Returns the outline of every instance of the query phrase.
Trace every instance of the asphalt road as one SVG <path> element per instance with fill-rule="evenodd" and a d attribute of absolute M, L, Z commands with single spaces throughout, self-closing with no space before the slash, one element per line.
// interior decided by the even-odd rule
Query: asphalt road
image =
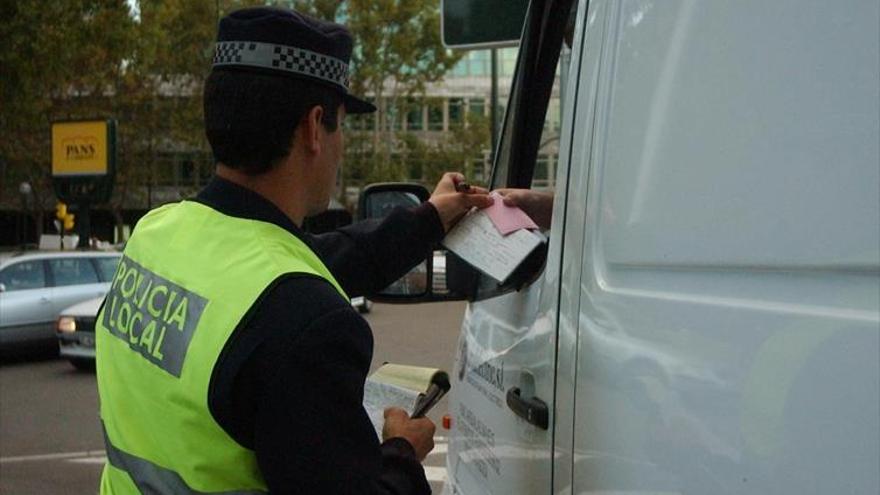
<path fill-rule="evenodd" d="M 5 363 L 0 369 L 0 494 L 21 495 L 96 494 L 101 469 L 105 460 L 97 409 L 98 400 L 94 374 L 77 371 L 65 361 L 49 357 L 32 356 Z M 437 303 L 417 305 L 374 305 L 372 313 L 366 315 L 375 334 L 374 368 L 386 361 L 451 369 L 459 330 L 464 311 L 464 303 Z M 429 415 L 438 425 L 435 451 L 425 460 L 426 472 L 435 492 L 440 494 L 445 476 L 446 433 L 441 426 L 441 419 L 446 410 L 445 398 Z"/>

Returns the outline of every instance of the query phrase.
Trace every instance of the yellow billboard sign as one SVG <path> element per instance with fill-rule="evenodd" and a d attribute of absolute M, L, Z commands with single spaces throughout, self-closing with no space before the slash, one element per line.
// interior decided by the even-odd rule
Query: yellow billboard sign
<path fill-rule="evenodd" d="M 108 121 L 82 121 L 78 122 L 60 122 L 52 124 L 52 176 L 104 175 L 108 173 L 109 161 L 108 125 Z"/>

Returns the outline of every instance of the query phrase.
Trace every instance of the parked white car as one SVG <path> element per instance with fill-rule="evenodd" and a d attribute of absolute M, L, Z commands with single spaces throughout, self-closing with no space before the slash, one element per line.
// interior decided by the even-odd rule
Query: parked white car
<path fill-rule="evenodd" d="M 87 251 L 34 251 L 0 256 L 0 350 L 7 351 L 50 345 L 54 343 L 54 329 L 56 317 L 61 310 L 79 302 L 104 295 L 107 291 L 121 254 L 117 252 Z"/>
<path fill-rule="evenodd" d="M 67 308 L 60 313 L 56 323 L 56 331 L 59 347 L 60 356 L 69 360 L 74 367 L 84 370 L 93 370 L 95 355 L 95 319 L 105 297 L 102 296 L 79 303 Z"/>

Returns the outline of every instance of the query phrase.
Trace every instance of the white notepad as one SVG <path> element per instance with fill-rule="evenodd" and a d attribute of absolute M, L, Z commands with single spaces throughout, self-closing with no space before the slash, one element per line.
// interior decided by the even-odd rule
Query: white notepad
<path fill-rule="evenodd" d="M 476 268 L 500 282 L 504 282 L 532 251 L 547 239 L 542 234 L 525 229 L 518 230 L 505 236 L 498 231 L 484 210 L 473 210 L 454 227 L 441 242 L 444 246 Z"/>
<path fill-rule="evenodd" d="M 376 431 L 378 437 L 382 442 L 382 432 L 384 425 L 384 410 L 389 407 L 399 407 L 412 414 L 418 402 L 430 389 L 432 384 L 445 382 L 445 387 L 440 397 L 449 389 L 449 380 L 446 372 L 436 368 L 414 366 L 386 363 L 367 378 L 364 389 L 364 398 L 363 405 Z"/>

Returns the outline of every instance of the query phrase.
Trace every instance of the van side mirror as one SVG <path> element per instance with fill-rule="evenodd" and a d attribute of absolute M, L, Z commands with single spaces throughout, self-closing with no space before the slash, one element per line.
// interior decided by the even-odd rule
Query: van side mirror
<path fill-rule="evenodd" d="M 430 194 L 426 188 L 418 184 L 404 183 L 380 183 L 367 185 L 360 195 L 358 209 L 358 219 L 384 218 L 396 207 L 412 207 L 417 206 L 430 198 Z"/>
<path fill-rule="evenodd" d="M 0 293 L 6 292 L 6 288 L 5 284 L 1 283 L 0 284 Z"/>
<path fill-rule="evenodd" d="M 460 300 L 465 298 L 448 289 L 446 276 L 447 264 L 447 253 L 441 250 L 440 246 L 436 246 L 425 254 L 425 261 L 416 266 L 412 270 L 377 294 L 373 294 L 368 297 L 373 301 L 391 303 L 409 303 Z M 358 220 L 382 218 L 398 207 L 414 207 L 429 199 L 430 194 L 426 188 L 418 184 L 404 183 L 382 183 L 368 185 L 361 193 L 359 200 Z"/>
<path fill-rule="evenodd" d="M 530 254 L 508 278 L 503 284 L 481 275 L 479 271 L 453 253 L 447 251 L 440 245 L 434 247 L 431 253 L 425 253 L 425 261 L 380 292 L 369 296 L 372 301 L 391 303 L 408 303 L 467 300 L 472 301 L 493 297 L 520 289 L 536 280 L 542 274 L 548 250 L 547 244 L 543 243 Z M 399 206 L 409 207 L 416 206 L 430 197 L 428 191 L 421 185 L 406 183 L 381 183 L 367 186 L 361 193 L 359 200 L 358 219 L 382 218 Z"/>

